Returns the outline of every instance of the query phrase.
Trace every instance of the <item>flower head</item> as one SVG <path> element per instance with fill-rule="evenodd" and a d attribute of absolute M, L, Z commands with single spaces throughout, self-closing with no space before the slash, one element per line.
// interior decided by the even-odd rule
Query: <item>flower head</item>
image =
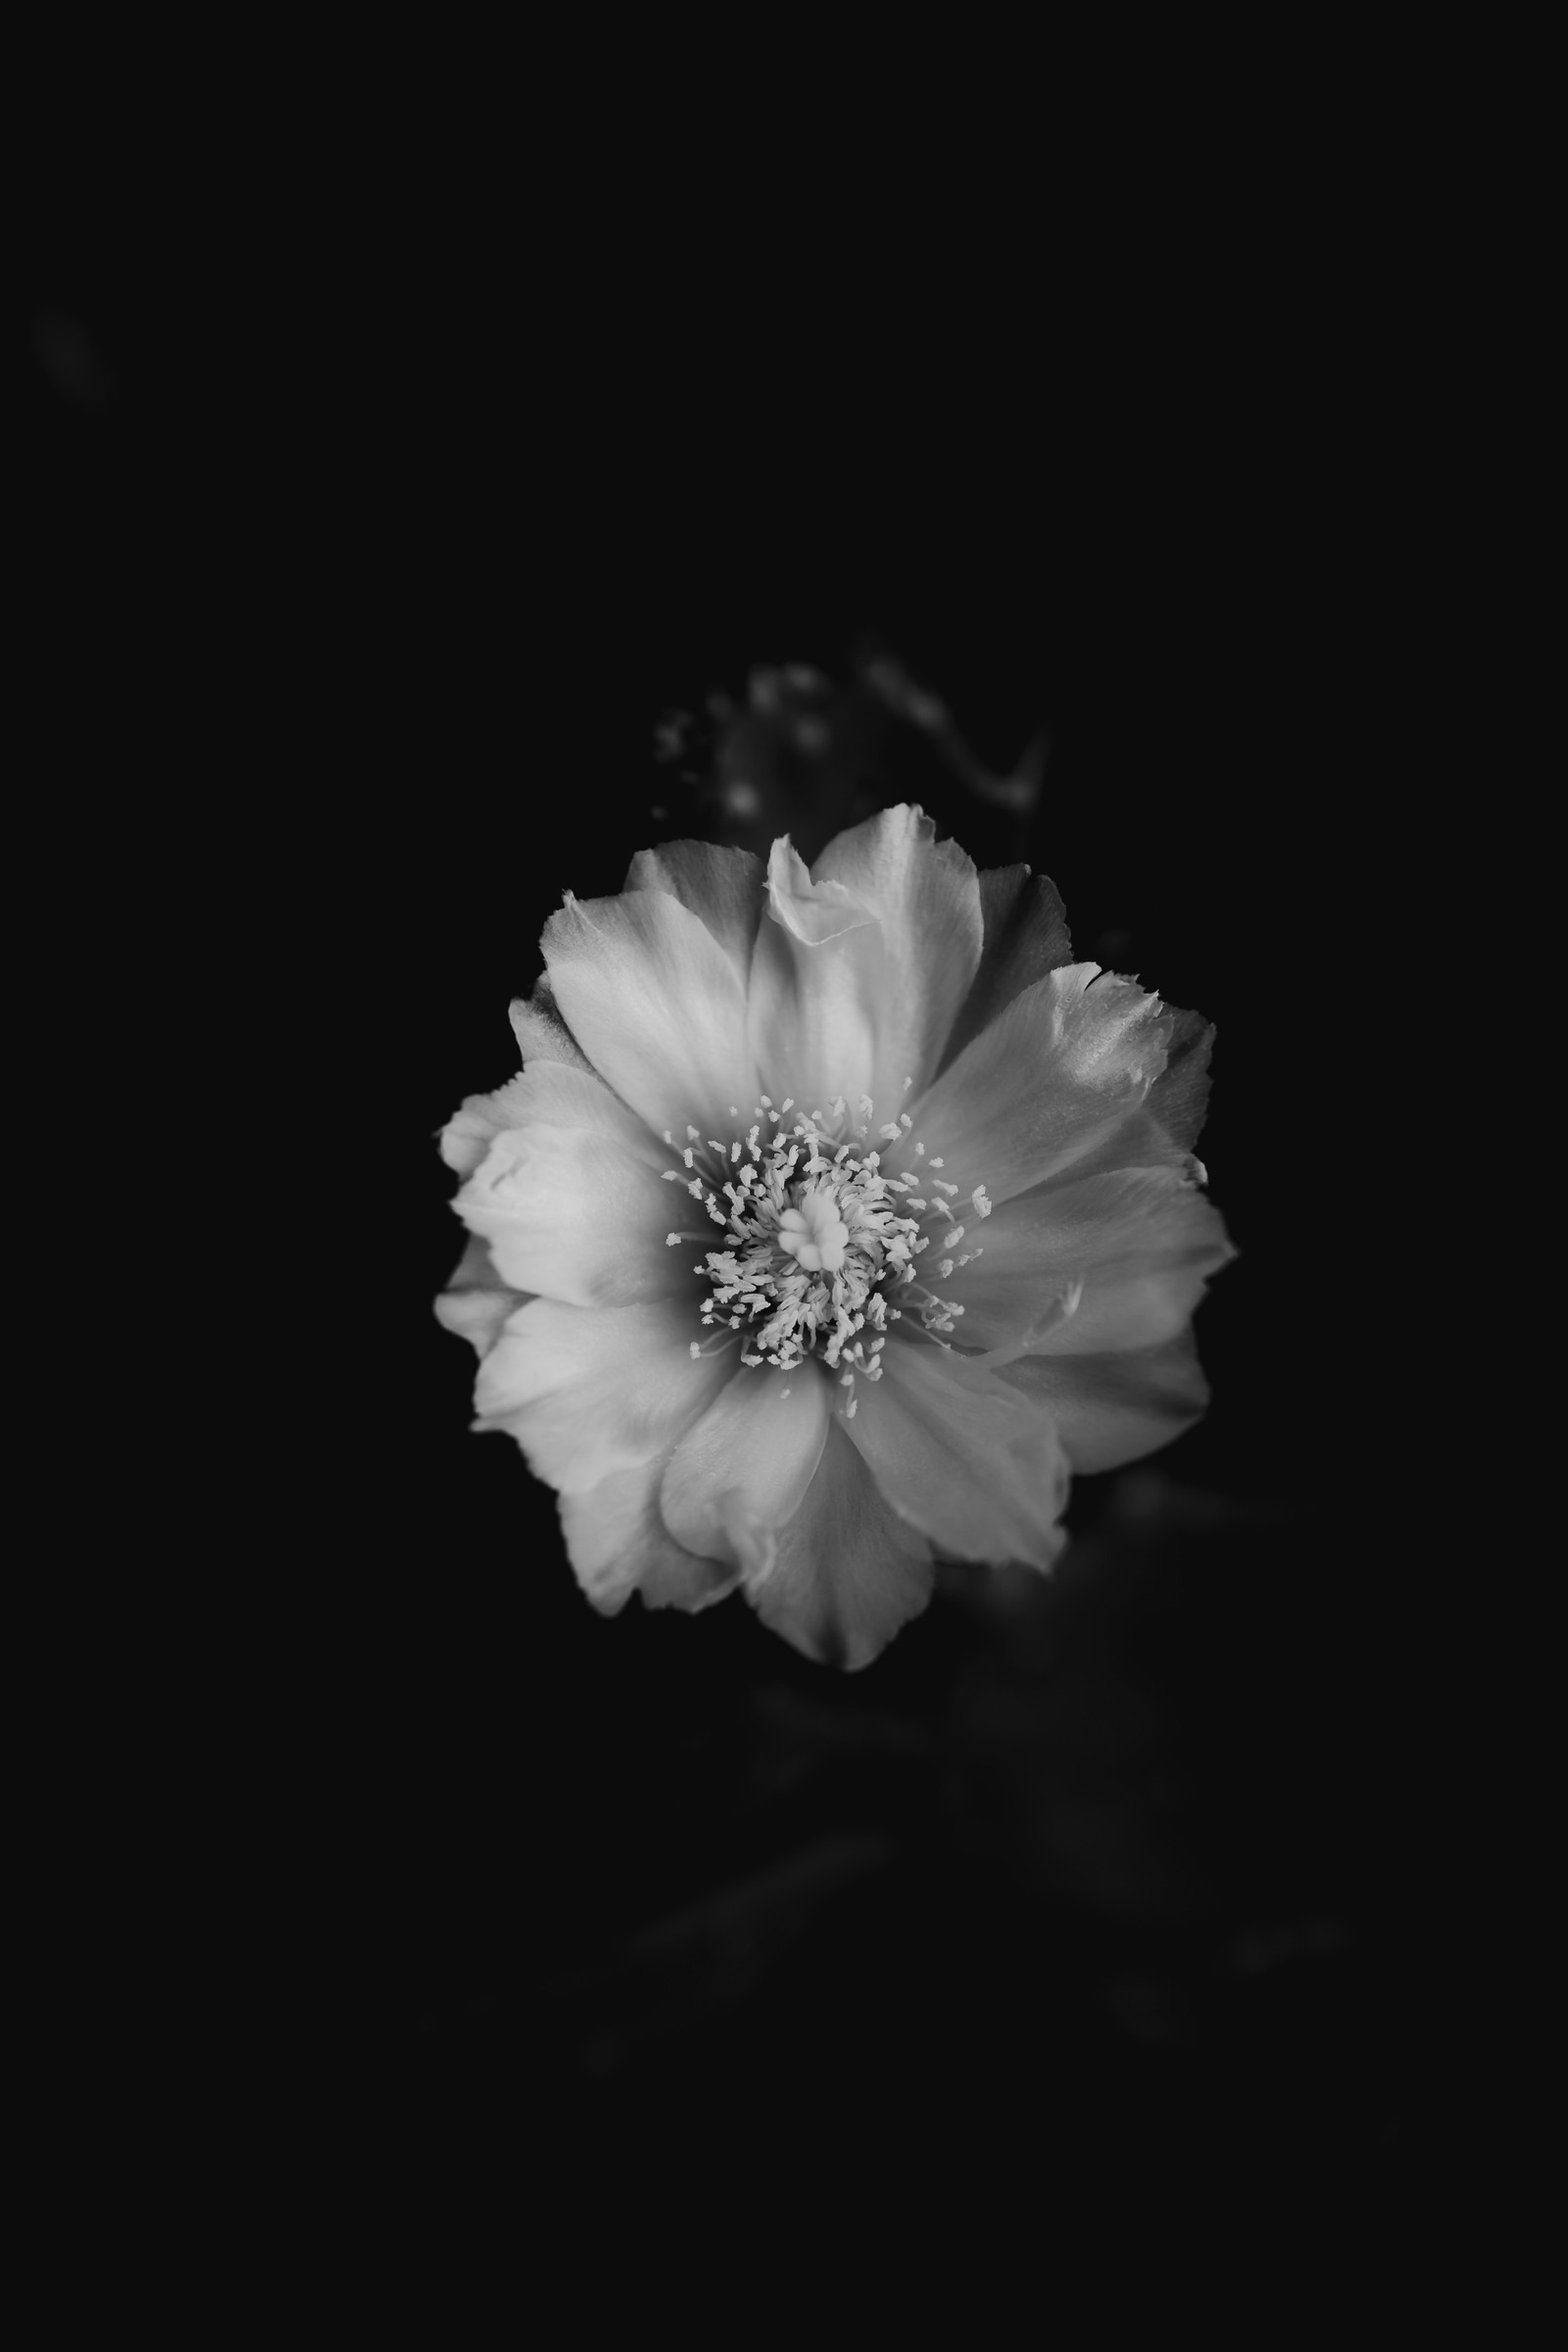
<path fill-rule="evenodd" d="M 1072 960 L 1056 891 L 1022 865 L 982 873 L 917 808 L 896 807 L 839 835 L 808 870 L 783 837 L 768 858 L 689 841 L 637 855 L 618 898 L 565 902 L 543 933 L 547 979 L 511 1010 L 523 1071 L 495 1095 L 470 1097 L 441 1133 L 442 1156 L 465 1180 L 454 1203 L 472 1237 L 437 1313 L 478 1350 L 477 1427 L 508 1429 L 557 1496 L 569 1558 L 593 1604 L 704 1607 L 739 1589 L 767 1624 L 810 1657 L 852 1668 L 866 1664 L 930 1597 L 937 1559 L 1052 1566 L 1071 1471 L 1111 1468 L 1164 1445 L 1207 1402 L 1189 1325 L 1205 1281 L 1233 1252 L 1190 1148 L 1201 1122 L 1211 1030 L 1126 979 Z"/>

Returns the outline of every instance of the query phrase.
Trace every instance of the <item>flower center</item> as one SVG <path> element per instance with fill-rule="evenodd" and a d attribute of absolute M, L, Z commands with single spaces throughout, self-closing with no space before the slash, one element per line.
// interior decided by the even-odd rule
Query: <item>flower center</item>
<path fill-rule="evenodd" d="M 851 1230 L 838 1208 L 834 1194 L 828 1189 L 814 1190 L 808 1187 L 796 1193 L 793 1204 L 783 1209 L 778 1228 L 778 1242 L 802 1267 L 811 1271 L 836 1272 L 843 1266 Z"/>
<path fill-rule="evenodd" d="M 930 1337 L 952 1331 L 962 1306 L 942 1300 L 917 1281 L 915 1259 L 937 1238 L 949 1251 L 965 1238 L 950 1200 L 959 1189 L 932 1173 L 944 1163 L 934 1158 L 912 1172 L 884 1174 L 881 1152 L 872 1147 L 873 1102 L 860 1097 L 860 1122 L 852 1127 L 844 1098 L 786 1126 L 792 1100 L 776 1111 L 765 1095 L 744 1139 L 704 1138 L 690 1125 L 684 1150 L 663 1136 L 683 1164 L 664 1173 L 687 1189 L 725 1235 L 695 1268 L 710 1286 L 699 1316 L 723 1348 L 739 1335 L 743 1364 L 790 1369 L 814 1352 L 852 1391 L 858 1370 L 876 1381 L 889 1325 L 905 1312 L 890 1298 L 906 1298 Z M 878 1140 L 925 1155 L 906 1113 L 875 1132 Z M 978 1249 L 941 1260 L 941 1278 L 979 1253 Z M 992 1208 L 982 1184 L 971 1196 L 982 1219 Z M 666 1236 L 669 1245 L 706 1236 L 676 1232 Z M 921 1230 L 928 1220 L 948 1220 L 940 1234 Z"/>

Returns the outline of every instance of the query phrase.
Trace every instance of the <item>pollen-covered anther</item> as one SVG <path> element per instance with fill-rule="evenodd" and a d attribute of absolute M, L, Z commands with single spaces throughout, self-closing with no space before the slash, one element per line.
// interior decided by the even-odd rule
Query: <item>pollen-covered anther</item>
<path fill-rule="evenodd" d="M 665 1138 L 685 1165 L 665 1171 L 699 1200 L 725 1237 L 696 1267 L 710 1287 L 700 1306 L 701 1323 L 721 1350 L 741 1335 L 741 1363 L 788 1371 L 814 1352 L 851 1392 L 846 1410 L 853 1416 L 857 1371 L 875 1383 L 883 1371 L 877 1355 L 901 1310 L 889 1305 L 887 1293 L 913 1284 L 916 1258 L 936 1237 L 950 1249 L 963 1236 L 951 1200 L 960 1188 L 947 1184 L 932 1203 L 915 1191 L 916 1178 L 883 1164 L 886 1152 L 906 1144 L 924 1156 L 907 1113 L 874 1130 L 873 1101 L 858 1098 L 859 1124 L 852 1124 L 845 1097 L 787 1125 L 793 1098 L 778 1110 L 764 1095 L 755 1104 L 745 1143 L 714 1136 L 683 1149 Z M 962 1308 L 916 1288 L 918 1332 L 942 1346 Z M 939 1238 L 920 1228 L 939 1209 L 948 1229 Z M 981 1216 L 990 1212 L 982 1184 L 972 1197 Z M 869 1323 L 873 1333 L 869 1355 L 859 1335 Z M 709 1153 L 716 1170 L 710 1182 L 702 1170 Z M 942 1277 L 955 1270 L 952 1255 L 943 1258 Z M 701 1238 L 679 1231 L 669 1241 Z M 867 1148 L 874 1134 L 883 1151 Z"/>

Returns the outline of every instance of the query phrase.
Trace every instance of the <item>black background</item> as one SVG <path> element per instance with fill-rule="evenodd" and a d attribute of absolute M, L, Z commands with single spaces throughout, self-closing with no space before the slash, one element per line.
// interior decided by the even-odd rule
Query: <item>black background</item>
<path fill-rule="evenodd" d="M 339 2212 L 384 2176 L 551 2253 L 574 2230 L 782 2246 L 984 2243 L 988 2264 L 1054 2262 L 1089 2222 L 1137 2248 L 1163 2218 L 1187 2240 L 1379 2247 L 1411 2212 L 1454 2087 L 1426 2058 L 1441 1961 L 1431 1914 L 1439 1764 L 1415 1708 L 1423 1622 L 1449 1606 L 1451 1568 L 1416 1518 L 1424 1430 L 1396 1374 L 1416 1284 L 1375 972 L 1397 937 L 1418 776 L 1404 736 L 1423 556 L 1401 307 L 1424 265 L 1396 205 L 1351 231 L 1307 176 L 1246 206 L 1195 170 L 1176 208 L 1078 186 L 1058 202 L 1017 169 L 956 210 L 939 141 L 916 135 L 842 208 L 757 162 L 743 124 L 667 173 L 522 160 L 477 133 L 344 140 L 333 112 L 221 178 L 165 184 L 151 157 L 106 187 L 74 145 L 36 196 L 22 332 L 47 804 L 89 809 L 101 858 L 150 885 L 128 951 L 138 1020 L 185 1035 L 174 1184 L 195 1201 L 178 1264 L 184 1414 L 212 1414 L 215 1465 L 143 1599 L 175 1632 L 180 1738 L 170 1742 L 177 1897 L 142 1896 L 163 2014 L 203 2020 L 197 2133 L 245 2137 L 308 2215 Z M 1076 947 L 1215 1021 L 1214 1097 L 1200 1150 L 1238 1250 L 1198 1316 L 1213 1407 L 1136 1486 L 1081 1481 L 1070 1511 L 1079 1543 L 1024 1632 L 945 1595 L 860 1677 L 814 1669 L 732 1604 L 702 1618 L 590 1611 L 520 1455 L 468 1435 L 472 1357 L 430 1314 L 462 1241 L 433 1136 L 462 1099 L 514 1073 L 508 1003 L 538 976 L 538 932 L 562 894 L 614 891 L 635 849 L 683 830 L 685 786 L 653 757 L 657 720 L 782 662 L 842 677 L 870 630 L 945 699 L 981 762 L 1003 772 L 1044 721 L 1052 759 L 1022 853 L 1061 888 Z M 1006 827 L 906 744 L 888 797 L 917 797 L 986 864 L 1020 854 Z"/>

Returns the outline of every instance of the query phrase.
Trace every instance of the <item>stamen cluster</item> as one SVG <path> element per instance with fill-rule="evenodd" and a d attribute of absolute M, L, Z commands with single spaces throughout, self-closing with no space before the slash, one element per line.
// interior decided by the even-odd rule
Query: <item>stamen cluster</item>
<path fill-rule="evenodd" d="M 683 1149 L 667 1130 L 663 1138 L 683 1163 L 663 1171 L 669 1181 L 681 1181 L 726 1237 L 693 1268 L 710 1285 L 699 1315 L 722 1348 L 739 1339 L 742 1364 L 790 1370 L 814 1353 L 852 1391 L 846 1413 L 856 1413 L 855 1374 L 877 1381 L 889 1325 L 904 1316 L 895 1294 L 916 1309 L 922 1330 L 944 1347 L 963 1307 L 938 1297 L 918 1280 L 915 1261 L 936 1238 L 944 1248 L 939 1280 L 981 1253 L 977 1248 L 953 1256 L 965 1231 L 950 1201 L 959 1189 L 934 1173 L 944 1161 L 927 1159 L 907 1113 L 874 1130 L 877 1143 L 910 1149 L 923 1167 L 890 1175 L 872 1142 L 874 1107 L 869 1096 L 858 1099 L 859 1124 L 852 1125 L 844 1097 L 786 1125 L 793 1098 L 776 1109 L 763 1094 L 748 1132 L 724 1142 L 688 1125 Z M 981 1184 L 970 1198 L 982 1219 L 993 1206 Z M 701 1233 L 671 1232 L 667 1244 L 706 1239 Z M 922 1231 L 928 1220 L 947 1219 L 941 1233 Z M 708 1351 L 694 1340 L 692 1355 Z"/>

